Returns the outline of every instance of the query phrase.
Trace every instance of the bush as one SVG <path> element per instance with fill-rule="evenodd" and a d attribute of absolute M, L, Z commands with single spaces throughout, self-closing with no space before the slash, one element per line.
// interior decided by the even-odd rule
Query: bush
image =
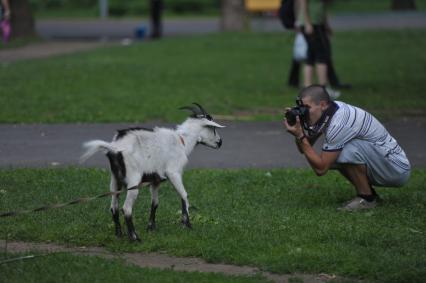
<path fill-rule="evenodd" d="M 29 0 L 30 5 L 37 10 L 49 9 L 66 8 L 92 8 L 97 6 L 98 4 L 98 0 Z"/>
<path fill-rule="evenodd" d="M 220 0 L 163 0 L 164 8 L 166 12 L 170 12 L 176 14 L 192 13 L 201 14 L 218 9 L 220 5 Z M 99 0 L 29 0 L 32 8 L 36 11 L 47 10 L 70 9 L 84 9 L 91 8 L 95 9 L 99 4 Z M 120 0 L 108 0 L 109 10 L 109 14 L 113 16 L 140 15 L 145 15 L 149 13 L 149 0 L 128 0 L 124 1 Z"/>
<path fill-rule="evenodd" d="M 220 6 L 220 0 L 172 0 L 174 1 L 169 1 L 165 3 L 165 9 L 170 12 L 178 14 L 189 13 L 205 13 L 212 10 L 217 10 Z"/>

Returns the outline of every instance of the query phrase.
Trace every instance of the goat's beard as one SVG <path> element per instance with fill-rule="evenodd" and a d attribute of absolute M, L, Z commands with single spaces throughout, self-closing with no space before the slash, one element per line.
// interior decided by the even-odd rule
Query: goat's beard
<path fill-rule="evenodd" d="M 210 148 L 216 149 L 220 149 L 219 148 L 218 144 L 214 145 L 212 145 L 202 142 L 198 142 L 197 145 L 198 145 L 200 144 Z"/>

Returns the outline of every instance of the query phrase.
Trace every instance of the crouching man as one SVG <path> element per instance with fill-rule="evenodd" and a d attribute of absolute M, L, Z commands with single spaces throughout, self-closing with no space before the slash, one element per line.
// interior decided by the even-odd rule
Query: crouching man
<path fill-rule="evenodd" d="M 357 195 L 354 199 L 343 206 L 340 210 L 353 211 L 374 208 L 377 204 L 379 197 L 372 186 L 379 186 L 398 187 L 403 185 L 408 181 L 410 173 L 410 164 L 404 151 L 378 120 L 366 111 L 343 102 L 331 100 L 325 88 L 319 85 L 312 85 L 301 90 L 297 102 L 298 106 L 286 109 L 286 117 L 284 124 L 288 132 L 295 136 L 296 143 L 300 152 L 304 154 L 310 165 L 318 176 L 325 175 L 329 169 L 336 169 L 354 185 Z M 312 146 L 321 134 L 325 135 L 321 154 L 316 153 Z"/>

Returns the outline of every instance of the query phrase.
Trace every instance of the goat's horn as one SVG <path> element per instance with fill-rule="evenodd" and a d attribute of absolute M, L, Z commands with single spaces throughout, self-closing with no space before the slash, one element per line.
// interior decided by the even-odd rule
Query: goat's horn
<path fill-rule="evenodd" d="M 200 104 L 194 102 L 193 104 L 197 106 L 201 111 L 204 115 L 205 116 L 207 116 L 208 115 L 206 111 L 204 109 Z"/>
<path fill-rule="evenodd" d="M 203 114 L 201 115 L 205 116 L 203 117 L 209 120 L 213 120 L 213 117 L 205 111 L 205 110 L 201 105 L 197 103 L 192 103 L 195 105 L 200 109 L 200 112 L 201 110 Z"/>
<path fill-rule="evenodd" d="M 193 115 L 192 116 L 196 117 L 200 115 L 204 116 L 204 114 L 200 111 L 202 110 L 195 108 L 197 107 L 191 106 L 186 106 L 178 108 L 181 110 L 189 110 L 191 111 Z"/>

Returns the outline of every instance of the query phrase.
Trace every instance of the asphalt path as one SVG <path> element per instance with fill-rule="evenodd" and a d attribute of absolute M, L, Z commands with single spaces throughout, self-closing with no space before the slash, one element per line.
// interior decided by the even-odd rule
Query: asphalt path
<path fill-rule="evenodd" d="M 158 123 L 145 123 L 140 125 L 126 124 L 64 124 L 16 125 L 4 124 L 0 125 L 1 138 L 0 143 L 0 167 L 4 168 L 31 167 L 49 167 L 78 166 L 108 168 L 108 163 L 106 157 L 99 153 L 84 164 L 79 164 L 79 157 L 83 153 L 82 142 L 94 139 L 101 139 L 110 141 L 116 130 L 136 126 L 152 127 L 158 126 L 171 128 L 175 125 Z M 189 168 L 305 168 L 309 166 L 304 157 L 297 150 L 293 139 L 284 129 L 280 121 L 274 122 L 248 122 L 220 121 L 226 128 L 219 130 L 223 140 L 223 146 L 218 150 L 207 148 L 201 145 L 196 148 L 190 156 Z M 399 120 L 390 121 L 384 123 L 392 135 L 397 139 L 408 155 L 413 167 L 426 168 L 426 151 L 423 144 L 426 139 L 426 118 L 404 118 Z M 315 146 L 318 151 L 321 141 Z"/>
<path fill-rule="evenodd" d="M 105 40 L 129 38 L 135 38 L 136 29 L 141 27 L 145 29 L 146 35 L 149 34 L 150 28 L 149 20 L 140 18 L 140 20 L 136 19 L 107 19 L 103 20 L 99 19 L 77 20 L 73 19 L 69 20 L 40 20 L 36 21 L 36 32 L 43 38 L 50 40 L 54 39 L 59 40 L 77 40 L 100 39 Z M 386 12 L 384 13 L 340 14 L 330 16 L 330 23 L 334 30 L 339 31 L 353 30 L 390 29 L 421 28 L 426 28 L 426 12 Z M 163 22 L 164 36 L 198 35 L 203 34 L 220 32 L 220 18 L 176 19 L 168 19 L 166 16 Z M 261 32 L 285 32 L 279 21 L 276 17 L 253 17 L 248 21 L 250 30 Z"/>
<path fill-rule="evenodd" d="M 108 167 L 106 158 L 99 154 L 82 166 L 77 161 L 82 152 L 82 142 L 94 139 L 111 140 L 116 130 L 133 126 L 128 124 L 60 124 L 44 125 L 0 124 L 0 167 L 43 167 L 74 166 Z M 224 141 L 220 151 L 198 146 L 190 157 L 189 168 L 276 168 L 289 167 L 300 168 L 309 166 L 303 156 L 297 152 L 292 137 L 284 131 L 280 122 L 245 122 L 223 121 L 228 127 L 220 131 Z M 133 38 L 136 27 L 145 26 L 149 29 L 148 21 L 144 20 L 45 20 L 36 22 L 36 30 L 44 39 L 66 39 L 66 42 L 47 41 L 49 43 L 8 50 L 0 50 L 0 61 L 5 62 L 50 56 L 101 47 L 110 39 Z M 350 15 L 336 15 L 331 18 L 331 24 L 335 30 L 426 28 L 426 13 L 422 12 L 393 13 Z M 403 118 L 385 123 L 386 127 L 404 148 L 413 166 L 417 168 L 426 168 L 424 143 L 426 136 L 425 126 L 426 120 L 425 116 L 415 118 Z M 218 32 L 220 25 L 219 19 L 164 20 L 164 36 L 193 35 Z M 251 20 L 251 28 L 256 31 L 284 31 L 276 18 L 264 18 Z M 146 127 L 160 126 L 173 127 L 169 124 L 144 123 Z M 97 44 L 90 41 L 74 42 L 79 39 L 97 39 Z M 315 147 L 319 150 L 319 144 Z"/>

